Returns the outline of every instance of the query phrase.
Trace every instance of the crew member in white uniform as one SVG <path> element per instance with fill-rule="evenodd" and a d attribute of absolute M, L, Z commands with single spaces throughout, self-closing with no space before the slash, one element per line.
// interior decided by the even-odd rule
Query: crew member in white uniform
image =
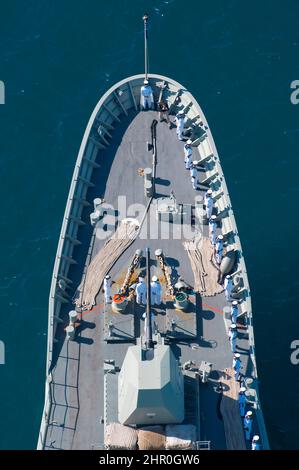
<path fill-rule="evenodd" d="M 137 304 L 146 304 L 146 291 L 147 291 L 145 282 L 143 278 L 139 276 L 138 281 L 138 282 L 136 286 L 136 300 Z"/>
<path fill-rule="evenodd" d="M 213 214 L 209 220 L 209 234 L 210 240 L 213 246 L 217 245 L 216 244 L 216 230 L 217 226 L 216 221 L 216 216 L 214 215 Z"/>
<path fill-rule="evenodd" d="M 237 332 L 237 328 L 236 324 L 231 324 L 229 332 L 229 339 L 231 347 L 232 352 L 235 353 L 236 348 Z"/>
<path fill-rule="evenodd" d="M 234 355 L 233 362 L 232 366 L 235 372 L 235 380 L 237 381 L 239 380 L 241 365 L 240 355 L 239 353 L 235 353 Z"/>
<path fill-rule="evenodd" d="M 184 152 L 185 160 L 186 162 L 186 157 L 188 156 L 192 157 L 192 140 L 188 139 L 185 145 L 184 146 Z"/>
<path fill-rule="evenodd" d="M 245 387 L 241 387 L 239 391 L 239 401 L 240 415 L 243 419 L 245 415 L 246 400 L 246 396 L 245 395 L 246 389 Z"/>
<path fill-rule="evenodd" d="M 231 319 L 232 323 L 237 323 L 238 311 L 238 301 L 234 300 L 232 303 L 231 310 Z"/>
<path fill-rule="evenodd" d="M 192 142 L 189 138 L 184 146 L 184 147 L 185 165 L 187 170 L 190 170 L 192 162 L 192 145 L 191 147 Z"/>
<path fill-rule="evenodd" d="M 187 156 L 186 158 L 185 156 L 185 166 L 186 170 L 191 170 L 192 164 L 192 158 L 191 156 Z"/>
<path fill-rule="evenodd" d="M 151 303 L 154 305 L 160 305 L 161 303 L 161 292 L 162 290 L 161 285 L 156 275 L 152 277 L 151 288 Z"/>
<path fill-rule="evenodd" d="M 212 190 L 210 188 L 206 193 L 204 199 L 205 208 L 207 220 L 211 220 L 210 219 L 212 215 L 213 207 L 214 200 L 213 202 L 212 194 Z"/>
<path fill-rule="evenodd" d="M 245 416 L 243 421 L 244 425 L 245 437 L 248 442 L 251 438 L 252 426 L 252 411 L 248 411 Z"/>
<path fill-rule="evenodd" d="M 232 300 L 231 299 L 231 294 L 233 287 L 233 285 L 232 280 L 230 275 L 226 275 L 224 282 L 224 287 L 226 299 L 228 301 Z"/>
<path fill-rule="evenodd" d="M 219 234 L 217 237 L 216 241 L 215 250 L 216 261 L 218 265 L 220 265 L 222 260 L 223 252 L 223 235 Z"/>
<path fill-rule="evenodd" d="M 177 128 L 176 132 L 179 140 L 183 140 L 183 133 L 185 122 L 185 118 L 184 111 L 182 110 L 180 110 L 176 116 L 175 120 Z"/>
<path fill-rule="evenodd" d="M 191 180 L 193 189 L 197 190 L 197 173 L 196 162 L 194 161 L 191 165 L 190 172 Z"/>
<path fill-rule="evenodd" d="M 144 80 L 144 84 L 141 88 L 141 107 L 143 110 L 152 108 L 153 100 L 153 92 L 151 87 L 147 79 Z"/>
<path fill-rule="evenodd" d="M 106 275 L 104 279 L 104 285 L 103 283 L 104 292 L 105 304 L 110 303 L 111 299 L 111 277 L 110 275 Z"/>
<path fill-rule="evenodd" d="M 252 450 L 261 450 L 261 447 L 259 441 L 259 437 L 258 435 L 254 435 L 252 441 Z"/>

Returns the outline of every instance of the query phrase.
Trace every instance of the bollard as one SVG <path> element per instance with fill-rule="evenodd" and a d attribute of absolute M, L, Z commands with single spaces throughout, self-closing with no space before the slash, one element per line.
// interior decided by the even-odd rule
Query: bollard
<path fill-rule="evenodd" d="M 152 182 L 152 169 L 150 168 L 145 168 L 144 171 L 144 175 L 145 181 L 149 181 Z"/>
<path fill-rule="evenodd" d="M 145 196 L 148 197 L 152 197 L 153 193 L 153 186 L 151 181 L 145 180 L 144 184 L 144 188 Z"/>
<path fill-rule="evenodd" d="M 93 200 L 94 208 L 95 211 L 100 210 L 100 206 L 102 205 L 103 201 L 103 199 L 101 198 L 96 198 Z"/>
<path fill-rule="evenodd" d="M 66 334 L 66 339 L 71 341 L 75 339 L 75 327 L 73 325 L 69 325 L 65 328 Z"/>
<path fill-rule="evenodd" d="M 70 325 L 74 325 L 75 324 L 77 320 L 77 316 L 78 316 L 76 311 L 75 310 L 71 310 L 69 313 L 69 315 Z"/>
<path fill-rule="evenodd" d="M 92 226 L 95 226 L 96 224 L 99 220 L 101 213 L 100 215 L 100 211 L 96 210 L 96 211 L 90 214 L 90 222 Z"/>

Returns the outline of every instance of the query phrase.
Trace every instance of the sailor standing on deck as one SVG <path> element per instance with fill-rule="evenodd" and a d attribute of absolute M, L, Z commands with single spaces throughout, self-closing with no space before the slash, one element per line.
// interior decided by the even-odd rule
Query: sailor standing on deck
<path fill-rule="evenodd" d="M 254 435 L 252 441 L 252 450 L 261 450 L 261 447 L 259 441 L 259 437 L 258 435 Z"/>
<path fill-rule="evenodd" d="M 204 198 L 204 202 L 205 206 L 207 220 L 211 220 L 210 219 L 212 215 L 213 208 L 213 204 L 212 191 L 210 188 L 206 193 Z"/>
<path fill-rule="evenodd" d="M 175 120 L 177 128 L 176 132 L 179 140 L 183 140 L 183 132 L 186 118 L 185 120 L 184 110 L 180 110 L 177 114 L 175 118 Z"/>
<path fill-rule="evenodd" d="M 192 156 L 186 156 L 185 159 L 185 166 L 186 170 L 191 170 L 192 164 Z"/>
<path fill-rule="evenodd" d="M 230 275 L 226 275 L 224 282 L 224 287 L 226 299 L 227 301 L 231 301 L 231 294 L 233 287 L 233 285 L 232 280 Z"/>
<path fill-rule="evenodd" d="M 245 416 L 243 421 L 244 425 L 245 437 L 247 441 L 249 441 L 251 437 L 252 425 L 252 411 L 248 411 Z"/>
<path fill-rule="evenodd" d="M 143 278 L 139 276 L 138 281 L 138 282 L 136 286 L 136 300 L 137 304 L 146 304 L 146 285 Z"/>
<path fill-rule="evenodd" d="M 197 173 L 196 162 L 194 161 L 191 165 L 190 172 L 191 180 L 193 189 L 197 190 Z"/>
<path fill-rule="evenodd" d="M 236 324 L 231 324 L 229 332 L 229 339 L 231 347 L 232 352 L 235 353 L 236 348 L 237 332 L 237 328 Z"/>
<path fill-rule="evenodd" d="M 161 303 L 161 294 L 162 288 L 161 290 L 161 285 L 156 275 L 152 277 L 151 288 L 151 301 L 152 305 L 160 305 Z"/>
<path fill-rule="evenodd" d="M 215 251 L 215 255 L 217 264 L 220 265 L 221 263 L 223 252 L 223 235 L 219 234 L 216 240 Z"/>
<path fill-rule="evenodd" d="M 209 234 L 210 240 L 213 246 L 217 245 L 216 244 L 216 230 L 217 226 L 216 221 L 216 216 L 214 215 L 213 214 L 209 220 Z"/>
<path fill-rule="evenodd" d="M 245 395 L 246 389 L 245 387 L 241 387 L 239 391 L 239 401 L 240 415 L 243 419 L 245 415 L 246 400 L 246 396 Z"/>
<path fill-rule="evenodd" d="M 235 353 L 234 355 L 233 362 L 232 366 L 235 372 L 235 380 L 237 381 L 239 380 L 241 365 L 240 355 L 239 353 Z"/>
<path fill-rule="evenodd" d="M 231 310 L 231 319 L 232 323 L 237 323 L 238 311 L 238 301 L 234 300 L 232 303 Z"/>
<path fill-rule="evenodd" d="M 192 145 L 191 147 L 192 142 L 189 138 L 184 146 L 184 150 L 185 162 L 186 164 L 186 158 L 188 157 L 192 157 Z"/>
<path fill-rule="evenodd" d="M 191 147 L 192 142 L 189 138 L 184 146 L 185 164 L 187 170 L 189 170 L 191 169 L 192 159 L 192 145 Z"/>
<path fill-rule="evenodd" d="M 152 108 L 153 100 L 153 92 L 151 87 L 147 79 L 144 80 L 144 84 L 141 88 L 141 107 L 143 110 Z"/>
<path fill-rule="evenodd" d="M 110 303 L 111 299 L 111 277 L 110 275 L 106 275 L 104 279 L 103 288 L 104 288 L 104 292 L 105 304 Z"/>
<path fill-rule="evenodd" d="M 167 102 L 161 100 L 158 103 L 159 119 L 161 123 L 164 119 L 166 121 L 169 126 L 171 125 L 168 112 L 169 112 L 169 108 Z"/>

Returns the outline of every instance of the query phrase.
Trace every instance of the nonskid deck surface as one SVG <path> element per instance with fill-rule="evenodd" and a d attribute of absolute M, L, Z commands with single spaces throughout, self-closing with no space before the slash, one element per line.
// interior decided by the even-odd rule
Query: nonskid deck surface
<path fill-rule="evenodd" d="M 108 343 L 104 342 L 103 303 L 101 292 L 92 311 L 83 313 L 80 332 L 75 342 L 66 342 L 63 325 L 59 325 L 59 333 L 55 336 L 60 340 L 55 344 L 56 358 L 52 372 L 53 382 L 51 389 L 54 405 L 50 416 L 45 449 L 89 449 L 102 447 L 104 428 L 103 422 L 104 412 L 104 383 L 103 360 L 114 359 L 117 366 L 121 367 L 127 349 L 130 343 Z M 200 435 L 197 440 L 210 440 L 212 448 L 226 448 L 223 424 L 220 412 L 218 382 L 221 371 L 232 365 L 232 356 L 223 317 L 223 308 L 227 305 L 224 294 L 220 293 L 212 297 L 202 297 L 199 302 L 197 317 L 197 337 L 190 340 L 175 341 L 174 350 L 181 363 L 192 360 L 198 364 L 203 360 L 213 363 L 213 371 L 210 382 L 200 387 Z M 126 206 L 138 203 L 145 205 L 147 201 L 144 195 L 143 178 L 138 175 L 138 169 L 152 166 L 152 153 L 148 151 L 146 143 L 151 141 L 151 126 L 153 119 L 158 119 L 158 114 L 153 111 L 136 113 L 131 112 L 114 132 L 111 144 L 106 150 L 100 152 L 98 160 L 102 167 L 95 171 L 93 182 L 97 185 L 89 194 L 91 201 L 94 196 L 104 197 L 106 202 L 118 209 L 118 196 L 126 196 Z M 194 204 L 194 197 L 205 193 L 201 190 L 195 191 L 192 187 L 189 172 L 185 170 L 183 148 L 183 143 L 177 139 L 175 128 L 169 129 L 165 122 L 157 124 L 157 148 L 156 191 L 158 196 L 168 196 L 173 191 L 178 203 Z M 173 279 L 181 275 L 189 284 L 194 285 L 193 274 L 187 254 L 182 245 L 182 240 L 143 239 L 137 238 L 115 264 L 111 271 L 112 279 L 117 280 L 124 274 L 136 249 L 150 247 L 152 256 L 152 275 L 156 269 L 154 251 L 158 248 L 163 249 L 167 262 L 172 268 Z M 244 374 L 250 377 L 247 335 L 240 330 L 237 349 L 241 354 Z M 92 258 L 98 253 L 104 242 L 95 237 L 93 244 Z M 71 268 L 76 281 L 82 275 L 83 267 L 79 266 Z M 86 247 L 90 242 L 90 229 L 81 229 L 86 231 Z M 65 316 L 72 305 L 64 306 Z M 143 328 L 143 323 L 140 319 L 139 331 Z M 88 221 L 90 208 L 85 214 Z M 203 233 L 207 237 L 207 226 Z M 157 309 L 156 314 L 164 314 Z"/>

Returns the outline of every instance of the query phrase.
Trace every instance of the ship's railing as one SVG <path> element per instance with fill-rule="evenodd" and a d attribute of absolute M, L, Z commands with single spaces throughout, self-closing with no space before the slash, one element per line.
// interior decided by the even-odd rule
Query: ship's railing
<path fill-rule="evenodd" d="M 62 304 L 70 302 L 68 294 L 60 289 L 58 285 L 58 280 L 63 280 L 67 286 L 71 286 L 71 280 L 68 278 L 70 266 L 76 262 L 73 256 L 74 248 L 80 243 L 77 237 L 79 227 L 84 224 L 81 218 L 83 209 L 87 204 L 86 197 L 92 174 L 93 167 L 84 157 L 85 151 L 77 161 L 69 193 L 58 246 L 54 267 L 50 292 L 49 303 L 48 332 L 47 367 L 46 386 L 45 393 L 46 397 L 40 434 L 38 448 L 42 448 L 43 445 L 47 422 L 51 412 L 51 398 L 50 389 L 52 380 L 51 375 L 51 368 L 53 352 L 53 348 L 56 341 L 55 336 L 57 325 L 60 321 L 60 312 Z M 89 142 L 86 148 L 86 152 L 90 153 L 89 160 L 94 161 L 97 153 L 91 148 L 96 146 Z"/>
<path fill-rule="evenodd" d="M 249 350 L 250 358 L 253 368 L 254 383 L 251 385 L 255 390 L 255 401 L 254 405 L 256 417 L 258 422 L 260 435 L 264 449 L 269 449 L 269 444 L 260 403 L 258 387 L 258 378 L 255 351 L 255 344 L 253 328 L 253 319 L 250 290 L 245 263 L 240 240 L 234 215 L 229 195 L 217 150 L 207 121 L 200 107 L 191 94 L 181 87 L 177 92 L 177 96 L 180 96 L 180 103 L 184 108 L 193 127 L 200 126 L 202 132 L 195 143 L 200 144 L 206 139 L 208 140 L 211 153 L 215 167 L 215 173 L 221 182 L 222 196 L 225 202 L 225 207 L 228 208 L 227 216 L 229 217 L 232 231 L 234 235 L 234 247 L 238 252 L 238 262 L 236 272 L 242 277 L 244 285 L 244 293 L 241 299 L 241 311 L 246 314 L 247 327 L 248 331 Z"/>
<path fill-rule="evenodd" d="M 241 301 L 241 307 L 246 314 L 246 319 L 248 335 L 249 349 L 250 358 L 252 363 L 254 373 L 253 374 L 255 380 L 251 386 L 254 387 L 256 394 L 256 400 L 254 405 L 256 418 L 259 426 L 259 430 L 262 443 L 264 449 L 270 448 L 260 403 L 258 387 L 258 377 L 255 350 L 255 344 L 253 326 L 253 319 L 251 299 L 250 289 L 244 257 L 235 219 L 229 195 L 214 141 L 209 128 L 207 130 L 207 136 L 209 140 L 215 156 L 215 164 L 221 179 L 226 205 L 229 209 L 228 216 L 230 219 L 234 235 L 234 245 L 237 249 L 239 254 L 237 272 L 240 272 L 240 276 L 242 277 L 245 289 L 245 293 Z M 208 127 L 207 121 L 206 126 Z"/>
<path fill-rule="evenodd" d="M 140 88 L 143 82 L 143 75 L 137 75 L 121 81 L 108 90 L 98 102 L 90 118 L 82 140 L 71 183 L 62 225 L 54 266 L 49 299 L 48 338 L 45 396 L 45 401 L 38 443 L 39 450 L 44 447 L 48 420 L 50 416 L 52 403 L 51 394 L 51 368 L 56 329 L 57 325 L 60 319 L 61 304 L 70 302 L 67 293 L 62 291 L 58 286 L 58 281 L 63 280 L 67 286 L 72 287 L 69 272 L 71 265 L 76 263 L 74 256 L 74 249 L 80 242 L 78 238 L 79 227 L 85 223 L 82 219 L 83 208 L 88 206 L 87 195 L 88 190 L 92 185 L 92 178 L 93 170 L 98 167 L 97 158 L 99 150 L 104 150 L 109 144 L 109 135 L 123 116 L 128 114 L 128 110 L 132 108 L 138 111 L 140 99 Z M 167 85 L 171 93 L 168 99 L 170 106 L 175 105 L 176 99 L 179 95 L 186 110 L 191 117 L 193 126 L 197 126 L 202 122 L 207 128 L 201 138 L 208 138 L 213 151 L 218 172 L 222 179 L 223 190 L 228 206 L 231 207 L 230 201 L 224 177 L 215 145 L 206 120 L 200 107 L 189 92 L 178 83 L 160 75 L 150 74 L 148 78 L 153 79 L 155 101 L 161 98 L 163 91 L 158 84 Z M 230 208 L 229 215 L 235 234 L 235 242 L 240 254 L 239 265 L 248 294 L 244 301 L 247 314 L 250 349 L 250 355 L 257 378 L 250 292 L 245 264 L 233 212 Z M 257 389 L 257 417 L 260 413 L 260 427 L 263 428 L 263 418 L 260 409 Z M 268 442 L 266 432 L 264 430 L 263 445 Z"/>
<path fill-rule="evenodd" d="M 51 389 L 52 378 L 51 369 L 54 345 L 57 341 L 55 337 L 57 325 L 61 321 L 60 314 L 62 304 L 71 302 L 67 293 L 58 286 L 59 279 L 65 282 L 66 288 L 71 287 L 72 282 L 69 276 L 70 266 L 77 263 L 74 257 L 74 248 L 81 243 L 78 237 L 79 228 L 86 223 L 82 219 L 83 208 L 90 205 L 87 201 L 87 190 L 93 186 L 92 179 L 93 170 L 98 167 L 97 158 L 99 150 L 104 150 L 109 144 L 109 137 L 114 129 L 114 125 L 121 121 L 122 116 L 128 114 L 128 109 L 139 110 L 140 88 L 143 82 L 143 75 L 138 75 L 121 81 L 114 86 L 104 94 L 97 104 L 91 116 L 84 134 L 77 159 L 72 179 L 63 220 L 54 266 L 49 299 L 48 332 L 47 362 L 46 369 L 45 400 L 37 448 L 42 449 L 45 444 L 48 421 L 50 417 L 52 404 Z"/>

